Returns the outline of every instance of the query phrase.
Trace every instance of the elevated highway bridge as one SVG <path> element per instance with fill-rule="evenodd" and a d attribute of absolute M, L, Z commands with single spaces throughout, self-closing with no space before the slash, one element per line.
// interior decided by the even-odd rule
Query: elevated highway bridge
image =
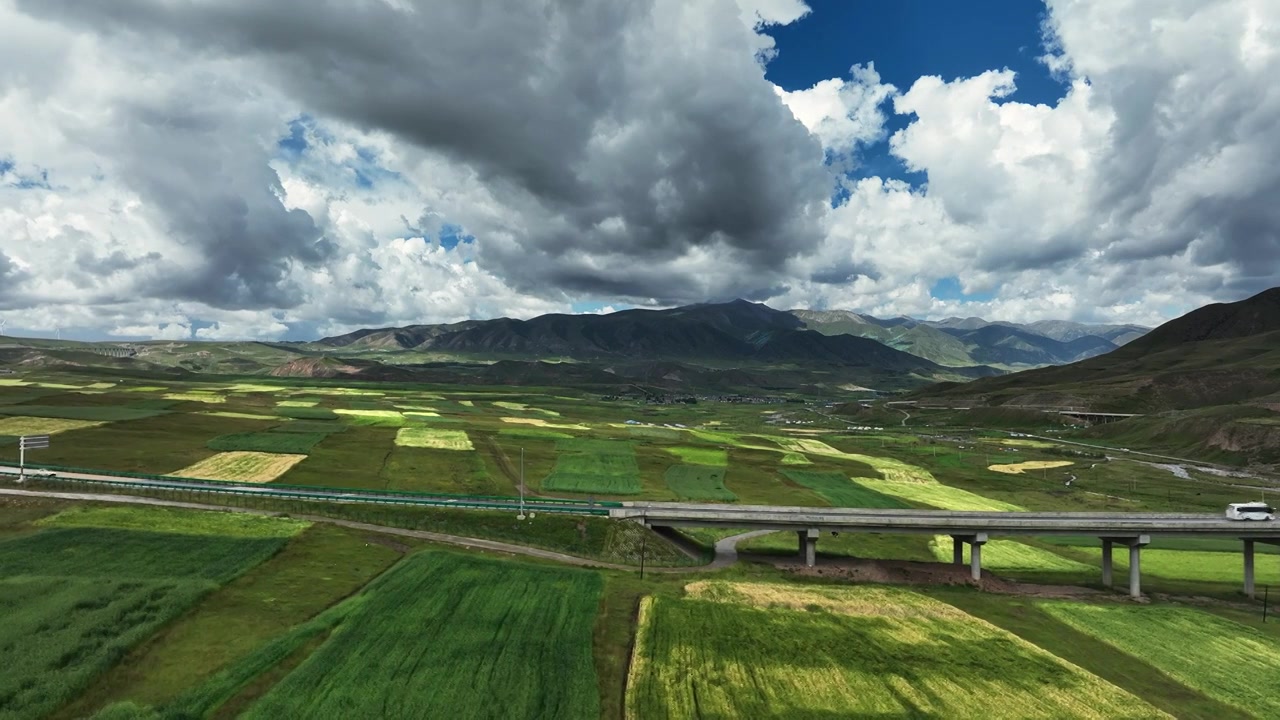
<path fill-rule="evenodd" d="M 953 562 L 963 564 L 964 545 L 969 545 L 972 578 L 981 578 L 981 549 L 990 537 L 1024 537 L 1061 535 L 1098 537 L 1102 548 L 1101 574 L 1104 586 L 1112 586 L 1112 550 L 1117 544 L 1129 548 L 1129 593 L 1140 596 L 1141 550 L 1155 537 L 1190 537 L 1242 540 L 1244 592 L 1253 598 L 1255 545 L 1261 543 L 1280 545 L 1280 521 L 1260 522 L 1234 521 L 1217 514 L 1190 513 L 1010 512 L 833 508 L 654 502 L 599 502 L 590 500 L 452 495 L 219 481 L 40 466 L 27 480 L 56 484 L 72 484 L 116 490 L 145 490 L 246 496 L 305 502 L 332 502 L 602 516 L 658 527 L 703 527 L 796 532 L 800 556 L 809 567 L 816 563 L 816 544 L 822 532 L 949 535 L 953 542 Z M 0 465 L 0 474 L 12 481 L 20 480 L 18 467 Z"/>

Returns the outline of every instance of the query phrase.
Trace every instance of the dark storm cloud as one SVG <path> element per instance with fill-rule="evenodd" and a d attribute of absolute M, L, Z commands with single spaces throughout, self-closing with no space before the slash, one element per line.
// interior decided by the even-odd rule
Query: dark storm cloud
<path fill-rule="evenodd" d="M 596 2 L 587 0 L 499 3 L 472 0 L 408 2 L 406 11 L 379 0 L 342 3 L 311 0 L 228 0 L 217 3 L 174 3 L 155 0 L 30 0 L 20 3 L 26 11 L 97 29 L 107 27 L 129 37 L 174 39 L 199 55 L 247 59 L 262 68 L 263 76 L 310 111 L 394 135 L 474 168 L 499 201 L 518 208 L 521 218 L 513 241 L 479 235 L 478 259 L 518 289 L 546 293 L 548 281 L 572 291 L 608 292 L 673 301 L 695 299 L 688 277 L 671 265 L 640 292 L 628 275 L 633 263 L 670 264 L 692 248 L 716 248 L 740 270 L 733 278 L 744 294 L 770 285 L 787 258 L 812 250 L 822 235 L 816 221 L 831 187 L 819 145 L 776 98 L 753 58 L 752 45 L 733 2 Z M 209 198 L 209 207 L 181 229 L 190 233 L 198 227 L 227 243 L 259 222 L 261 205 L 246 188 L 269 188 L 275 180 L 248 166 L 233 168 L 245 196 Z M 242 264 L 231 251 L 210 257 L 219 270 L 175 291 L 196 292 L 200 282 L 239 277 L 213 295 L 244 303 L 288 301 L 264 289 L 279 276 L 280 263 Z M 282 257 L 297 257 L 315 233 L 305 222 L 277 211 L 264 222 L 294 240 Z M 606 259 L 612 264 L 597 274 L 562 270 L 560 258 L 571 253 Z M 175 129 L 170 142 L 143 164 L 161 164 L 185 142 Z"/>
<path fill-rule="evenodd" d="M 233 309 L 288 308 L 303 301 L 301 293 L 284 279 L 292 262 L 321 263 L 331 248 L 306 212 L 284 208 L 277 195 L 284 194 L 276 174 L 267 163 L 267 155 L 251 136 L 233 130 L 239 126 L 232 110 L 210 108 L 208 89 L 199 85 L 152 100 L 117 106 L 113 125 L 102 130 L 116 146 L 117 171 L 122 179 L 163 212 L 170 232 L 183 240 L 202 257 L 198 268 L 180 271 L 170 268 L 149 273 L 145 293 L 155 297 L 200 301 L 215 307 Z"/>

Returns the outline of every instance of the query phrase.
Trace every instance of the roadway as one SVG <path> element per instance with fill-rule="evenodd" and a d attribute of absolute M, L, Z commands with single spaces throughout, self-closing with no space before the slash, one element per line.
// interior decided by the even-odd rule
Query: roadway
<path fill-rule="evenodd" d="M 637 519 L 654 526 L 748 528 L 780 531 L 813 528 L 842 532 L 961 534 L 982 533 L 1013 536 L 1086 535 L 1104 536 L 1147 535 L 1244 538 L 1268 538 L 1280 536 L 1280 522 L 1253 522 L 1228 520 L 1223 515 L 1206 513 L 1016 512 L 831 508 L 697 504 L 693 503 L 623 502 L 621 507 L 610 509 L 610 516 L 619 519 Z"/>

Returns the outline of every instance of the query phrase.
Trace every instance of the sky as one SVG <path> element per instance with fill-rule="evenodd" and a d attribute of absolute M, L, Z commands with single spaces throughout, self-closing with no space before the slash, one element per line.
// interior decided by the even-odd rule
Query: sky
<path fill-rule="evenodd" d="M 579 1 L 303 0 L 0 0 L 0 317 L 8 334 L 88 339 L 308 339 L 368 327 L 748 299 L 779 308 L 845 309 L 885 316 L 975 316 L 1017 322 L 1053 319 L 1154 325 L 1209 302 L 1238 300 L 1280 283 L 1280 38 L 1280 4 L 1266 0 L 1031 0 L 872 2 L 841 0 Z"/>

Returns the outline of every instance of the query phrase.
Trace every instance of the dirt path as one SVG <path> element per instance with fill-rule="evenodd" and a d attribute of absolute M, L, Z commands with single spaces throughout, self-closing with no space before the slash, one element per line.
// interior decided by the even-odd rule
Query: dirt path
<path fill-rule="evenodd" d="M 539 558 L 575 566 L 628 571 L 637 571 L 638 567 L 588 559 L 548 550 L 509 543 L 357 522 L 318 516 L 289 514 L 294 518 L 316 523 L 324 523 L 387 535 L 416 538 L 438 543 L 493 552 Z M 264 516 L 282 516 L 279 512 L 166 500 L 124 495 L 31 491 L 0 487 L 0 496 L 37 497 L 56 499 L 130 504 L 243 513 Z M 737 562 L 737 541 L 769 531 L 756 531 L 726 538 L 716 542 L 716 558 L 707 565 L 688 567 L 647 567 L 645 571 L 662 574 L 689 573 L 723 569 Z"/>

